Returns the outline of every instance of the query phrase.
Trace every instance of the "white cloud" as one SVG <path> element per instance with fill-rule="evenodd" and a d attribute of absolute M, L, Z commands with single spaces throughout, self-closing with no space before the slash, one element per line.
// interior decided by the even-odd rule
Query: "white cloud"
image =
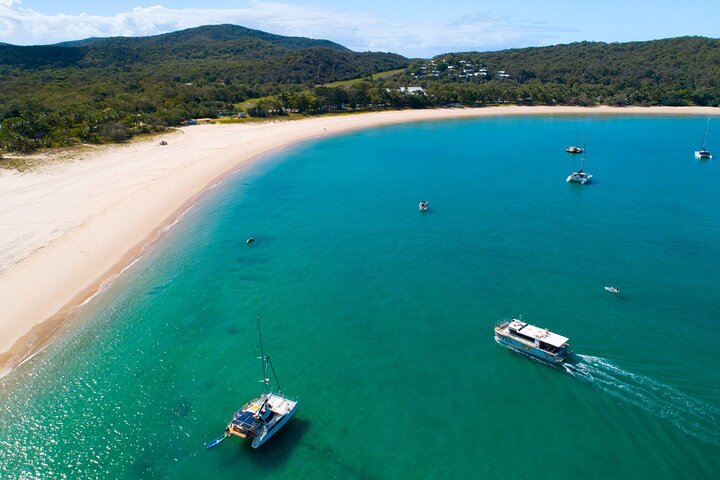
<path fill-rule="evenodd" d="M 208 24 L 232 23 L 283 35 L 328 39 L 358 51 L 375 50 L 396 52 L 409 56 L 427 56 L 449 51 L 476 49 L 480 50 L 516 46 L 546 44 L 567 30 L 547 27 L 531 20 L 515 20 L 509 17 L 500 17 L 485 13 L 467 15 L 444 24 L 411 24 L 392 21 L 377 15 L 269 2 L 253 2 L 248 8 L 218 9 L 206 8 L 173 9 L 162 6 L 136 7 L 130 11 L 108 16 L 86 14 L 72 15 L 48 15 L 23 7 L 21 0 L 0 0 L 0 41 L 17 44 L 46 44 L 97 36 L 140 36 L 153 35 Z"/>

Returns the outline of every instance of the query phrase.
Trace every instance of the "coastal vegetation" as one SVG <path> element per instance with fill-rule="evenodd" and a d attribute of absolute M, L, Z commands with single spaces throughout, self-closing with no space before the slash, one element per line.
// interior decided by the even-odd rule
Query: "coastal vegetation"
<path fill-rule="evenodd" d="M 546 47 L 515 49 L 493 52 L 476 52 L 454 53 L 438 56 L 429 61 L 415 61 L 408 67 L 406 77 L 421 85 L 443 85 L 436 94 L 444 96 L 444 100 L 466 104 L 493 102 L 584 105 L 613 105 L 720 106 L 720 40 L 697 37 L 683 37 L 643 42 L 617 43 L 584 42 Z"/>
<path fill-rule="evenodd" d="M 195 28 L 151 37 L 129 38 L 94 38 L 48 46 L 19 46 L 0 44 L 0 148 L 9 151 L 28 152 L 40 148 L 67 146 L 82 143 L 120 142 L 138 134 L 155 132 L 199 118 L 258 118 L 400 108 L 422 108 L 442 106 L 482 106 L 499 104 L 582 105 L 720 105 L 720 40 L 692 37 L 640 42 L 607 44 L 595 42 L 489 52 L 450 53 L 427 60 L 410 60 L 396 54 L 372 52 L 358 53 L 330 41 L 279 36 L 230 24 Z"/>

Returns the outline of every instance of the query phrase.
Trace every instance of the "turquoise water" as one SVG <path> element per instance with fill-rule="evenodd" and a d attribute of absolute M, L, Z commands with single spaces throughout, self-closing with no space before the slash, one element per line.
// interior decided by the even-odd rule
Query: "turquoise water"
<path fill-rule="evenodd" d="M 515 117 L 408 124 L 363 131 L 301 144 L 223 182 L 187 213 L 147 255 L 75 315 L 80 327 L 0 381 L 0 478 L 495 478 L 717 478 L 720 468 L 720 273 L 720 163 L 692 158 L 705 126 L 705 118 L 578 117 Z M 261 391 L 255 318 L 262 315 L 265 342 L 286 393 L 300 400 L 297 415 L 257 452 L 235 437 L 208 451 L 203 445 L 221 433 L 234 410 Z M 528 321 L 570 337 L 579 362 L 565 370 L 538 363 L 495 344 L 492 334 L 494 321 L 520 314 Z M 569 185 L 564 180 L 581 160 L 562 152 L 578 132 L 589 139 L 586 169 L 595 176 L 593 185 Z M 420 199 L 430 201 L 430 212 L 418 213 Z M 619 296 L 604 292 L 605 284 L 621 288 Z"/>

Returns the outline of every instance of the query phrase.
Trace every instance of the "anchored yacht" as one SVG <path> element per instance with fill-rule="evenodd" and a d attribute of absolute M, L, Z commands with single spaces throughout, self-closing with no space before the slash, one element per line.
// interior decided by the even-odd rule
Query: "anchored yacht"
<path fill-rule="evenodd" d="M 264 384 L 263 392 L 260 396 L 249 401 L 239 410 L 235 412 L 226 429 L 224 434 L 208 444 L 206 448 L 211 448 L 232 435 L 251 439 L 252 448 L 258 448 L 273 436 L 293 415 L 297 408 L 297 401 L 290 399 L 283 395 L 277 376 L 269 356 L 264 355 L 259 319 L 258 320 L 258 328 L 263 378 L 259 381 Z M 269 386 L 268 369 L 272 372 L 278 389 L 278 393 L 273 393 Z"/>
<path fill-rule="evenodd" d="M 564 150 L 568 153 L 575 154 L 579 154 L 584 152 L 584 149 L 581 147 L 573 145 L 572 145 L 568 147 Z"/>
<path fill-rule="evenodd" d="M 710 120 L 708 119 L 702 142 L 701 148 L 699 151 L 695 151 L 694 154 L 695 158 L 699 160 L 703 160 L 712 159 L 712 154 L 706 149 L 705 144 L 708 131 L 709 123 Z"/>
<path fill-rule="evenodd" d="M 584 153 L 581 160 L 582 162 L 582 167 L 579 171 L 573 172 L 566 178 L 566 182 L 574 182 L 576 183 L 585 184 L 591 181 L 593 176 L 589 174 L 584 171 L 585 156 Z"/>

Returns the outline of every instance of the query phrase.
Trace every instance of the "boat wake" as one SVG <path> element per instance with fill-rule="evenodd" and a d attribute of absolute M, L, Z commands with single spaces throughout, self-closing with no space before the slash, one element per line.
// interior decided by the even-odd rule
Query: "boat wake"
<path fill-rule="evenodd" d="M 627 371 L 602 358 L 584 355 L 576 355 L 577 362 L 562 365 L 564 369 L 573 376 L 589 382 L 612 396 L 635 405 L 656 416 L 667 420 L 684 432 L 714 445 L 720 446 L 720 409 L 713 407 L 702 401 L 691 397 L 669 386 L 660 383 L 648 377 Z"/>

